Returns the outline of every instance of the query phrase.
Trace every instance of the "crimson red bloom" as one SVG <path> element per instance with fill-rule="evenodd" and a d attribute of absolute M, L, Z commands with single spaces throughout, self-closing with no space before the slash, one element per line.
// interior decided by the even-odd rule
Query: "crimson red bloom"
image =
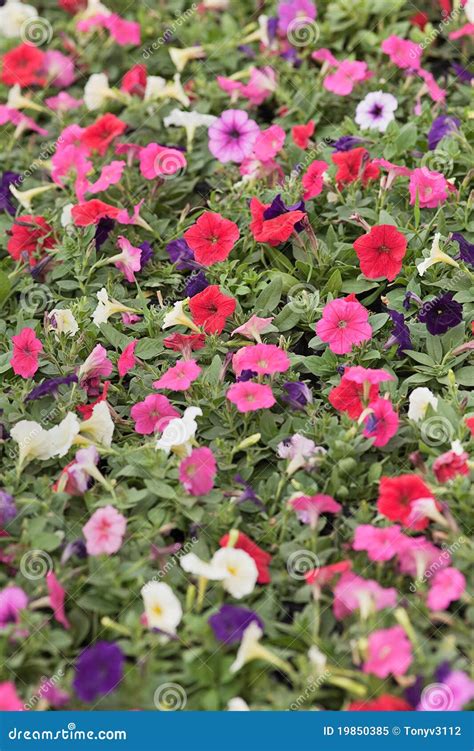
<path fill-rule="evenodd" d="M 175 351 L 179 351 L 184 355 L 188 354 L 192 351 L 196 351 L 202 349 L 205 345 L 205 334 L 193 334 L 187 335 L 176 333 L 166 338 L 163 341 L 164 346 Z"/>
<path fill-rule="evenodd" d="M 198 325 L 202 325 L 206 333 L 215 333 L 220 334 L 225 326 L 227 318 L 234 313 L 236 306 L 236 301 L 233 297 L 223 294 L 218 285 L 210 285 L 201 292 L 189 299 L 189 305 L 192 316 L 193 322 Z"/>
<path fill-rule="evenodd" d="M 328 399 L 331 405 L 337 410 L 342 412 L 346 412 L 351 419 L 358 419 L 364 410 L 363 396 L 364 397 L 364 383 L 358 383 L 344 376 L 343 376 L 339 385 L 333 388 L 328 395 Z M 367 402 L 371 402 L 378 398 L 379 388 L 377 384 L 372 384 L 365 400 Z"/>
<path fill-rule="evenodd" d="M 470 431 L 471 435 L 474 436 L 474 417 L 470 417 L 465 419 L 465 422 Z"/>
<path fill-rule="evenodd" d="M 35 46 L 24 43 L 6 53 L 3 57 L 1 78 L 2 82 L 8 86 L 12 86 L 18 83 L 22 88 L 36 84 L 41 85 L 45 84 L 45 79 L 43 71 L 45 54 Z"/>
<path fill-rule="evenodd" d="M 265 219 L 264 213 L 271 204 L 263 204 L 255 197 L 251 199 L 250 208 L 252 219 L 250 225 L 250 229 L 254 237 L 257 242 L 265 242 L 272 246 L 276 246 L 288 240 L 294 230 L 295 225 L 299 222 L 306 216 L 305 212 L 298 210 L 289 211 L 271 219 Z"/>
<path fill-rule="evenodd" d="M 11 236 L 7 245 L 7 251 L 13 259 L 18 261 L 27 254 L 30 266 L 35 266 L 38 260 L 36 256 L 41 257 L 48 250 L 55 246 L 55 240 L 53 236 L 53 229 L 42 216 L 24 215 L 17 217 L 10 231 Z"/>
<path fill-rule="evenodd" d="M 77 406 L 77 410 L 82 416 L 83 420 L 87 420 L 91 417 L 93 412 L 93 408 L 99 403 L 106 400 L 111 381 L 104 381 L 102 393 L 93 403 L 87 404 Z"/>
<path fill-rule="evenodd" d="M 87 0 L 59 0 L 59 6 L 67 12 L 73 15 L 77 14 L 80 11 L 85 9 L 87 5 Z"/>
<path fill-rule="evenodd" d="M 337 563 L 321 567 L 308 571 L 305 575 L 306 582 L 311 585 L 316 585 L 321 587 L 331 582 L 335 577 L 344 573 L 350 570 L 352 566 L 352 562 L 349 560 L 344 560 Z"/>
<path fill-rule="evenodd" d="M 83 226 L 83 227 L 98 223 L 103 218 L 108 217 L 112 219 L 116 217 L 120 210 L 98 199 L 93 199 L 74 206 L 71 211 L 72 216 L 75 226 Z"/>
<path fill-rule="evenodd" d="M 370 232 L 358 238 L 353 245 L 359 259 L 361 271 L 367 279 L 387 278 L 390 282 L 394 280 L 402 268 L 402 262 L 406 252 L 407 241 L 403 234 L 391 225 L 378 225 L 371 228 Z"/>
<path fill-rule="evenodd" d="M 378 178 L 380 172 L 378 167 L 370 162 L 369 152 L 364 147 L 359 147 L 348 151 L 334 153 L 331 158 L 334 164 L 338 165 L 338 170 L 335 176 L 339 189 L 360 179 L 365 187 L 369 180 Z"/>
<path fill-rule="evenodd" d="M 458 475 L 469 475 L 469 468 L 468 461 L 469 455 L 465 452 L 457 453 L 454 449 L 443 454 L 436 458 L 433 464 L 433 468 L 437 481 L 441 483 L 444 483 Z"/>
<path fill-rule="evenodd" d="M 143 98 L 147 81 L 147 69 L 145 64 L 135 64 L 124 76 L 120 88 L 123 91 Z"/>
<path fill-rule="evenodd" d="M 421 530 L 427 527 L 429 520 L 425 517 L 418 517 L 416 521 L 410 522 L 410 518 L 413 503 L 419 499 L 433 498 L 430 490 L 419 476 L 412 474 L 406 474 L 395 477 L 382 476 L 380 480 L 377 507 L 381 514 L 392 521 L 397 521 L 416 530 Z"/>
<path fill-rule="evenodd" d="M 305 125 L 297 125 L 292 127 L 291 132 L 292 139 L 295 145 L 302 149 L 306 149 L 308 147 L 309 139 L 313 134 L 315 129 L 315 125 L 314 121 L 310 121 Z"/>
<path fill-rule="evenodd" d="M 226 259 L 239 238 L 239 230 L 236 224 L 230 220 L 223 217 L 218 213 L 207 211 L 202 214 L 194 225 L 184 233 L 184 239 L 192 250 L 196 261 L 205 266 L 210 266 L 215 263 Z"/>
<path fill-rule="evenodd" d="M 348 711 L 413 711 L 413 707 L 402 698 L 387 694 L 383 694 L 375 699 L 364 701 L 356 701 L 349 704 Z"/>
<path fill-rule="evenodd" d="M 424 30 L 425 26 L 429 22 L 429 18 L 427 14 L 421 11 L 410 17 L 410 23 L 416 26 L 422 30 Z"/>
<path fill-rule="evenodd" d="M 111 113 L 107 113 L 97 119 L 95 123 L 85 128 L 82 134 L 81 139 L 84 145 L 91 151 L 95 151 L 102 156 L 114 139 L 123 134 L 128 125 Z"/>
<path fill-rule="evenodd" d="M 235 548 L 243 550 L 254 559 L 258 572 L 257 582 L 260 584 L 266 584 L 272 581 L 268 567 L 273 557 L 261 548 L 245 534 L 239 531 L 236 543 L 234 545 Z M 220 539 L 219 543 L 221 547 L 226 547 L 230 538 L 230 534 L 226 534 Z"/>

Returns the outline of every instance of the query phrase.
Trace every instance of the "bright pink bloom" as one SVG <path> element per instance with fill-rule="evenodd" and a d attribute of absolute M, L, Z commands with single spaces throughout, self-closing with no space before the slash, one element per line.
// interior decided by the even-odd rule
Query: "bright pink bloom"
<path fill-rule="evenodd" d="M 316 324 L 316 333 L 324 342 L 328 343 L 331 351 L 337 354 L 346 354 L 352 351 L 353 346 L 372 339 L 372 330 L 368 320 L 368 310 L 356 300 L 336 299 L 327 304 L 324 309 L 322 319 Z"/>
<path fill-rule="evenodd" d="M 453 450 L 450 450 L 437 457 L 433 463 L 433 468 L 437 481 L 443 483 L 448 481 L 459 475 L 469 475 L 469 468 L 468 461 L 469 457 L 468 453 L 463 451 L 459 453 Z"/>
<path fill-rule="evenodd" d="M 344 60 L 338 64 L 337 71 L 326 76 L 323 83 L 325 89 L 341 96 L 346 96 L 352 93 L 354 87 L 357 83 L 362 82 L 371 78 L 373 74 L 369 71 L 366 62 Z"/>
<path fill-rule="evenodd" d="M 6 105 L 0 105 L 0 126 L 10 122 L 16 126 L 21 125 L 23 129 L 28 129 L 37 132 L 42 135 L 46 136 L 48 135 L 48 131 L 38 126 L 33 119 L 25 115 L 20 111 Z"/>
<path fill-rule="evenodd" d="M 97 509 L 83 528 L 83 532 L 86 540 L 86 545 L 87 553 L 92 556 L 104 554 L 110 555 L 117 552 L 121 547 L 127 524 L 125 517 L 110 505 Z"/>
<path fill-rule="evenodd" d="M 51 606 L 54 612 L 54 617 L 65 629 L 69 629 L 71 625 L 67 618 L 64 608 L 65 594 L 65 590 L 61 585 L 54 572 L 50 571 L 46 576 L 46 580 L 49 596 Z"/>
<path fill-rule="evenodd" d="M 368 384 L 373 385 L 378 385 L 383 382 L 395 380 L 395 377 L 383 369 L 364 368 L 363 366 L 352 366 L 345 369 L 343 377 L 355 383 L 362 385 Z"/>
<path fill-rule="evenodd" d="M 201 372 L 200 366 L 193 359 L 185 359 L 177 362 L 176 365 L 168 369 L 158 380 L 153 383 L 153 387 L 157 389 L 169 389 L 173 391 L 185 391 L 190 388 L 191 384 L 196 380 Z"/>
<path fill-rule="evenodd" d="M 287 353 L 274 344 L 257 344 L 243 347 L 234 354 L 232 361 L 233 368 L 236 375 L 240 375 L 243 370 L 249 370 L 253 371 L 259 375 L 270 375 L 279 372 L 285 372 L 290 366 L 290 361 Z"/>
<path fill-rule="evenodd" d="M 201 215 L 193 226 L 184 233 L 184 239 L 192 250 L 196 261 L 205 266 L 210 266 L 227 258 L 239 237 L 239 230 L 237 225 L 232 221 L 223 217 L 218 213 L 207 211 Z"/>
<path fill-rule="evenodd" d="M 263 130 L 258 134 L 253 147 L 253 155 L 262 162 L 265 162 L 273 159 L 282 148 L 284 144 L 286 135 L 284 130 L 279 125 L 272 125 L 267 129 Z"/>
<path fill-rule="evenodd" d="M 395 588 L 383 588 L 374 580 L 367 580 L 349 571 L 342 575 L 334 590 L 333 612 L 336 619 L 341 620 L 358 609 L 364 619 L 372 612 L 395 606 L 397 598 L 397 594 Z"/>
<path fill-rule="evenodd" d="M 448 37 L 452 40 L 456 40 L 465 36 L 470 36 L 474 35 L 474 23 L 467 23 L 460 28 L 456 30 L 449 33 Z"/>
<path fill-rule="evenodd" d="M 163 176 L 171 176 L 182 170 L 187 166 L 187 162 L 182 152 L 174 148 L 170 148 L 154 143 L 150 143 L 139 152 L 140 169 L 141 173 L 146 179 L 151 180 Z"/>
<path fill-rule="evenodd" d="M 444 103 L 446 99 L 447 92 L 438 85 L 433 75 L 430 71 L 421 68 L 418 72 L 420 76 L 425 82 L 428 93 L 434 102 L 439 102 Z"/>
<path fill-rule="evenodd" d="M 386 561 L 391 559 L 398 552 L 401 542 L 405 537 L 401 531 L 401 528 L 397 525 L 381 528 L 377 528 L 370 524 L 364 524 L 356 527 L 352 547 L 355 551 L 366 551 L 368 558 L 372 561 Z"/>
<path fill-rule="evenodd" d="M 180 416 L 179 412 L 172 406 L 167 397 L 160 395 L 151 394 L 147 396 L 145 400 L 134 405 L 131 409 L 131 416 L 135 423 L 135 431 L 140 434 L 147 435 L 159 431 L 163 431 L 172 419 Z"/>
<path fill-rule="evenodd" d="M 320 515 L 326 513 L 336 514 L 340 512 L 342 507 L 332 496 L 321 494 L 317 494 L 313 496 L 299 496 L 290 500 L 290 506 L 296 513 L 299 520 L 315 529 Z"/>
<path fill-rule="evenodd" d="M 217 471 L 215 458 L 212 451 L 206 447 L 193 449 L 190 455 L 181 461 L 179 468 L 179 479 L 188 493 L 195 496 L 200 496 L 208 493 L 212 490 L 214 483 L 214 479 Z"/>
<path fill-rule="evenodd" d="M 15 374 L 25 378 L 31 378 L 35 374 L 39 367 L 38 358 L 39 360 L 39 353 L 43 351 L 43 346 L 40 340 L 36 336 L 34 330 L 28 327 L 24 327 L 18 335 L 12 336 L 13 348 L 13 353 L 10 362 Z"/>
<path fill-rule="evenodd" d="M 364 436 L 375 439 L 373 445 L 378 447 L 385 446 L 396 433 L 399 425 L 398 413 L 394 410 L 390 400 L 382 398 L 378 398 L 370 403 L 368 409 L 372 410 L 365 420 Z"/>
<path fill-rule="evenodd" d="M 466 588 L 466 581 L 464 575 L 457 569 L 453 567 L 449 567 L 436 573 L 432 580 L 430 589 L 427 599 L 427 605 L 432 610 L 446 610 L 452 602 L 458 600 L 464 592 Z"/>
<path fill-rule="evenodd" d="M 251 381 L 246 382 L 238 382 L 231 386 L 227 392 L 226 396 L 228 400 L 235 404 L 239 412 L 244 413 L 272 407 L 276 402 L 270 385 L 255 383 Z"/>
<path fill-rule="evenodd" d="M 406 574 L 418 579 L 423 578 L 429 571 L 442 569 L 450 565 L 451 561 L 451 557 L 448 549 L 441 549 L 434 545 L 423 536 L 415 537 L 409 537 L 404 535 L 400 541 L 397 552 L 398 566 L 401 573 Z"/>
<path fill-rule="evenodd" d="M 99 14 L 79 21 L 76 26 L 77 30 L 83 32 L 87 32 L 96 27 L 107 29 L 112 37 L 120 46 L 133 45 L 140 45 L 140 23 L 125 20 L 115 13 L 106 14 Z"/>
<path fill-rule="evenodd" d="M 24 711 L 24 705 L 18 696 L 15 686 L 11 681 L 8 681 L 0 683 L 0 711 Z"/>
<path fill-rule="evenodd" d="M 381 47 L 382 51 L 390 57 L 391 62 L 401 69 L 412 69 L 416 71 L 420 68 L 421 64 L 422 47 L 417 43 L 406 40 L 395 35 L 392 35 L 383 41 Z"/>
<path fill-rule="evenodd" d="M 142 248 L 133 246 L 132 245 L 129 240 L 123 236 L 119 236 L 117 240 L 117 246 L 123 251 L 118 255 L 113 257 L 114 264 L 124 275 L 128 282 L 135 282 L 135 273 L 141 270 L 141 264 Z"/>
<path fill-rule="evenodd" d="M 6 586 L 0 593 L 0 630 L 12 623 L 18 623 L 20 620 L 20 614 L 22 610 L 26 609 L 28 602 L 28 597 L 24 590 L 16 586 Z"/>
<path fill-rule="evenodd" d="M 386 678 L 391 674 L 395 676 L 400 676 L 404 675 L 410 666 L 413 660 L 411 644 L 404 629 L 400 626 L 395 626 L 388 629 L 383 629 L 375 631 L 369 636 L 368 643 L 368 658 L 363 666 L 363 672 L 373 674 L 382 679 Z"/>
<path fill-rule="evenodd" d="M 304 200 L 308 200 L 314 198 L 322 192 L 324 183 L 323 179 L 323 175 L 327 170 L 329 166 L 325 161 L 319 160 L 315 160 L 310 165 L 302 178 L 302 185 L 305 190 L 303 196 Z"/>
<path fill-rule="evenodd" d="M 292 139 L 294 144 L 300 148 L 305 150 L 309 146 L 309 141 L 315 130 L 315 125 L 314 121 L 310 121 L 306 124 L 293 126 L 291 130 Z"/>
<path fill-rule="evenodd" d="M 426 167 L 421 167 L 413 170 L 410 177 L 409 187 L 410 197 L 410 205 L 415 205 L 418 196 L 420 208 L 436 208 L 445 202 L 451 189 L 444 175 L 436 171 L 431 171 Z"/>
<path fill-rule="evenodd" d="M 126 346 L 119 357 L 117 365 L 120 378 L 122 378 L 131 370 L 135 367 L 136 362 L 136 358 L 134 354 L 135 348 L 139 340 L 135 339 Z"/>
<path fill-rule="evenodd" d="M 248 99 L 251 104 L 258 106 L 276 90 L 276 71 L 270 66 L 265 66 L 260 69 L 253 67 L 250 72 L 250 77 L 247 84 L 241 84 L 239 88 L 241 96 Z"/>
<path fill-rule="evenodd" d="M 107 190 L 111 186 L 120 182 L 123 171 L 126 165 L 124 161 L 120 161 L 116 160 L 107 165 L 104 166 L 101 171 L 98 179 L 93 183 L 87 183 L 86 193 L 87 192 L 94 194 Z"/>
<path fill-rule="evenodd" d="M 75 76 L 75 70 L 73 60 L 57 50 L 48 50 L 44 56 L 44 70 L 51 85 L 60 89 L 67 88 L 74 82 Z"/>

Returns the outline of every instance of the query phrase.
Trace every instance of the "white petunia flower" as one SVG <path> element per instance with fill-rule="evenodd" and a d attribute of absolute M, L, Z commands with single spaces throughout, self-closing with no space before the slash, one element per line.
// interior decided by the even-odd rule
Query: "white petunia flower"
<path fill-rule="evenodd" d="M 65 334 L 71 336 L 75 335 L 79 329 L 78 324 L 72 312 L 69 308 L 59 309 L 56 308 L 49 312 L 47 316 L 50 329 L 54 331 L 56 335 Z"/>
<path fill-rule="evenodd" d="M 163 122 L 166 128 L 172 126 L 185 128 L 187 139 L 187 149 L 191 152 L 195 132 L 197 128 L 202 126 L 207 128 L 217 120 L 216 116 L 203 114 L 196 111 L 187 111 L 174 108 L 168 116 L 164 118 Z"/>
<path fill-rule="evenodd" d="M 15 0 L 7 0 L 6 4 L 0 8 L 0 34 L 8 38 L 12 38 L 19 37 L 22 31 L 23 24 L 29 20 L 38 17 L 38 12 L 34 7 Z"/>
<path fill-rule="evenodd" d="M 430 404 L 435 411 L 437 408 L 438 400 L 429 388 L 425 387 L 417 387 L 410 393 L 408 415 L 409 419 L 418 422 L 423 419 Z"/>
<path fill-rule="evenodd" d="M 394 118 L 394 113 L 398 106 L 397 99 L 392 95 L 379 90 L 368 94 L 358 105 L 356 110 L 355 121 L 363 130 L 369 129 L 378 131 L 383 133 Z"/>
<path fill-rule="evenodd" d="M 234 673 L 241 669 L 245 664 L 253 660 L 261 657 L 261 649 L 259 643 L 260 638 L 262 637 L 263 633 L 256 621 L 252 621 L 247 627 L 244 632 L 240 646 L 237 653 L 236 658 L 230 667 L 230 672 Z"/>
<path fill-rule="evenodd" d="M 154 101 L 160 99 L 175 99 L 181 103 L 185 107 L 189 106 L 190 101 L 183 88 L 180 79 L 179 72 L 174 77 L 173 82 L 168 82 L 160 76 L 148 76 L 145 89 L 144 100 L 146 102 Z"/>
<path fill-rule="evenodd" d="M 50 458 L 50 447 L 47 440 L 47 432 L 37 421 L 22 420 L 14 425 L 10 432 L 12 438 L 19 445 L 19 464 L 21 468 L 30 461 L 34 459 L 46 460 Z"/>
<path fill-rule="evenodd" d="M 184 69 L 189 61 L 203 58 L 206 54 L 202 46 L 199 45 L 186 48 L 182 48 L 170 47 L 168 50 L 172 61 L 178 73 L 181 73 Z"/>
<path fill-rule="evenodd" d="M 47 441 L 50 451 L 50 457 L 55 456 L 62 457 L 68 452 L 79 432 L 79 421 L 74 413 L 69 412 L 63 420 L 58 425 L 47 431 Z"/>
<path fill-rule="evenodd" d="M 89 78 L 84 88 L 84 102 L 88 110 L 91 111 L 97 110 L 101 108 L 108 98 L 112 98 L 115 96 L 113 91 L 109 86 L 107 75 L 103 73 L 92 74 Z"/>
<path fill-rule="evenodd" d="M 437 263 L 445 263 L 456 267 L 460 266 L 455 260 L 441 250 L 439 243 L 441 235 L 440 233 L 436 233 L 434 237 L 429 257 L 421 261 L 416 263 L 417 269 L 420 276 L 423 276 L 427 269 Z"/>
<path fill-rule="evenodd" d="M 150 581 L 142 587 L 141 594 L 143 599 L 148 626 L 151 628 L 155 628 L 175 636 L 177 627 L 182 619 L 182 608 L 180 602 L 169 585 L 163 582 L 158 582 Z"/>
<path fill-rule="evenodd" d="M 211 562 L 202 561 L 195 553 L 190 553 L 180 558 L 180 564 L 184 571 L 198 577 L 210 580 L 223 580 L 227 574 L 223 568 L 218 568 Z"/>
<path fill-rule="evenodd" d="M 228 711 L 249 711 L 249 707 L 245 700 L 240 697 L 232 697 L 228 702 L 227 707 Z"/>
<path fill-rule="evenodd" d="M 92 316 L 92 319 L 96 326 L 100 327 L 101 324 L 107 322 L 109 317 L 115 313 L 130 312 L 135 312 L 134 310 L 113 299 L 109 299 L 108 294 L 105 288 L 103 288 L 96 293 L 98 301 L 98 304 Z"/>
<path fill-rule="evenodd" d="M 80 423 L 79 433 L 94 443 L 107 447 L 111 446 L 114 429 L 114 425 L 107 402 L 103 400 L 99 402 L 93 407 L 92 414 L 90 418 Z"/>
<path fill-rule="evenodd" d="M 202 416 L 202 410 L 197 407 L 188 407 L 181 418 L 173 418 L 164 429 L 160 438 L 157 442 L 156 448 L 165 451 L 167 455 L 172 451 L 179 456 L 184 457 L 188 455 L 191 451 L 193 439 L 197 429 L 196 416 Z"/>
<path fill-rule="evenodd" d="M 196 555 L 192 553 L 183 556 L 180 561 L 181 566 L 185 571 L 201 578 L 213 581 L 222 581 L 223 588 L 235 598 L 240 599 L 253 591 L 258 577 L 258 569 L 252 557 L 243 550 L 230 547 L 224 547 L 216 551 L 210 563 L 203 561 Z"/>

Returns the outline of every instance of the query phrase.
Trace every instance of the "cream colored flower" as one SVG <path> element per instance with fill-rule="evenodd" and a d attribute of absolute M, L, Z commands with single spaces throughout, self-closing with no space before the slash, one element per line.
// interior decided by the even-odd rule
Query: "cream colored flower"
<path fill-rule="evenodd" d="M 10 432 L 12 438 L 19 445 L 19 466 L 22 467 L 34 459 L 46 460 L 50 458 L 50 449 L 47 439 L 47 432 L 37 421 L 22 420 L 14 425 Z"/>
<path fill-rule="evenodd" d="M 85 437 L 92 442 L 107 447 L 111 446 L 114 429 L 114 424 L 111 417 L 109 408 L 106 401 L 99 401 L 93 408 L 92 414 L 90 418 L 80 423 L 80 435 Z"/>
<path fill-rule="evenodd" d="M 229 547 L 224 547 L 217 550 L 211 561 L 212 565 L 216 570 L 224 573 L 222 580 L 223 588 L 238 600 L 254 591 L 258 576 L 258 570 L 254 560 L 248 553 L 241 549 Z"/>
<path fill-rule="evenodd" d="M 70 336 L 74 336 L 80 328 L 72 312 L 69 308 L 59 309 L 56 308 L 49 312 L 47 316 L 50 330 L 53 330 L 56 335 L 65 334 Z"/>
<path fill-rule="evenodd" d="M 101 108 L 108 98 L 112 98 L 115 96 L 113 91 L 109 86 L 107 75 L 103 73 L 92 74 L 89 78 L 84 88 L 84 101 L 86 106 L 89 111 L 97 110 Z"/>
<path fill-rule="evenodd" d="M 423 276 L 426 270 L 437 263 L 445 263 L 455 267 L 459 267 L 459 264 L 452 258 L 441 250 L 439 243 L 441 237 L 441 233 L 436 233 L 434 237 L 429 257 L 416 263 L 417 269 L 420 276 Z"/>
<path fill-rule="evenodd" d="M 174 99 L 178 101 L 185 107 L 189 106 L 190 101 L 183 88 L 180 79 L 179 72 L 174 77 L 173 82 L 168 82 L 160 76 L 148 76 L 144 96 L 144 101 L 149 102 L 161 99 Z"/>
<path fill-rule="evenodd" d="M 169 585 L 163 582 L 158 582 L 150 581 L 142 587 L 141 594 L 143 599 L 148 626 L 151 628 L 156 628 L 175 636 L 177 627 L 182 619 L 182 608 L 180 602 Z"/>
<path fill-rule="evenodd" d="M 96 326 L 100 327 L 101 324 L 107 322 L 110 316 L 117 313 L 128 312 L 135 312 L 130 308 L 113 299 L 109 299 L 108 294 L 105 288 L 103 288 L 96 293 L 98 301 L 98 304 L 92 316 L 92 319 Z"/>
<path fill-rule="evenodd" d="M 417 387 L 410 393 L 408 415 L 409 419 L 419 423 L 424 418 L 429 405 L 435 410 L 437 410 L 438 400 L 429 388 L 425 387 Z"/>
<path fill-rule="evenodd" d="M 69 412 L 63 420 L 58 425 L 47 431 L 46 439 L 48 444 L 51 457 L 55 456 L 62 457 L 68 452 L 79 432 L 79 421 L 74 413 Z"/>
<path fill-rule="evenodd" d="M 23 25 L 30 19 L 36 18 L 38 14 L 37 10 L 32 6 L 15 0 L 7 0 L 6 4 L 0 8 L 0 34 L 8 38 L 12 38 L 19 37 L 21 33 Z"/>
<path fill-rule="evenodd" d="M 217 118 L 212 115 L 202 114 L 196 111 L 186 111 L 175 108 L 170 113 L 163 121 L 166 128 L 172 126 L 185 128 L 187 139 L 187 147 L 188 151 L 192 151 L 192 146 L 196 129 L 201 126 L 208 128 Z"/>
<path fill-rule="evenodd" d="M 205 52 L 202 46 L 199 45 L 186 48 L 182 48 L 170 47 L 168 51 L 172 61 L 178 73 L 181 73 L 184 69 L 189 61 L 205 57 Z"/>

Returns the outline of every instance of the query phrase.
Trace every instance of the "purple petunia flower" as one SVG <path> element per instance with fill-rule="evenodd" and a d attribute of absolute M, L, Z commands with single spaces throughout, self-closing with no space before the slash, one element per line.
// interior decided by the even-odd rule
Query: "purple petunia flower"
<path fill-rule="evenodd" d="M 281 33 L 286 35 L 292 29 L 295 24 L 313 21 L 316 19 L 317 13 L 316 7 L 312 0 L 292 0 L 289 2 L 280 2 L 277 9 L 278 17 L 278 29 Z"/>
<path fill-rule="evenodd" d="M 140 259 L 140 272 L 144 267 L 153 257 L 153 251 L 152 246 L 147 242 L 145 241 L 138 246 L 142 251 Z"/>
<path fill-rule="evenodd" d="M 398 345 L 397 354 L 402 354 L 404 350 L 413 349 L 411 341 L 410 332 L 405 322 L 403 314 L 396 311 L 387 309 L 394 326 L 390 337 L 386 343 L 384 348 L 388 349 L 396 343 Z"/>
<path fill-rule="evenodd" d="M 236 380 L 238 382 L 245 382 L 249 381 L 253 378 L 255 378 L 258 374 L 257 372 L 250 369 L 243 369 L 237 377 Z"/>
<path fill-rule="evenodd" d="M 458 243 L 460 251 L 459 258 L 470 265 L 474 266 L 474 245 L 466 240 L 461 233 L 457 232 L 453 232 L 451 238 L 451 239 Z"/>
<path fill-rule="evenodd" d="M 270 205 L 264 210 L 263 215 L 264 220 L 270 220 L 289 212 L 297 210 L 305 211 L 305 204 L 303 200 L 301 200 L 294 204 L 289 206 L 285 204 L 279 193 L 272 201 Z M 299 233 L 305 229 L 303 222 L 301 221 L 295 225 L 294 229 Z"/>
<path fill-rule="evenodd" d="M 234 478 L 234 482 L 238 483 L 244 486 L 244 490 L 239 496 L 235 498 L 235 502 L 238 506 L 249 501 L 260 508 L 264 509 L 265 505 L 258 497 L 250 484 L 246 482 L 244 478 L 238 473 Z"/>
<path fill-rule="evenodd" d="M 231 605 L 223 605 L 217 613 L 210 617 L 208 621 L 214 633 L 216 639 L 226 644 L 231 644 L 242 641 L 241 640 L 245 630 L 251 622 L 255 621 L 263 631 L 264 626 L 263 621 L 255 612 L 245 608 Z"/>
<path fill-rule="evenodd" d="M 259 133 L 259 127 L 255 121 L 249 118 L 247 113 L 243 110 L 231 109 L 223 111 L 220 117 L 210 127 L 208 132 L 209 138 L 209 151 L 222 163 L 233 162 L 240 163 L 251 154 L 256 139 Z"/>
<path fill-rule="evenodd" d="M 292 409 L 299 410 L 304 410 L 307 404 L 312 402 L 313 399 L 311 391 L 305 383 L 301 382 L 287 382 L 282 386 L 286 393 L 282 395 L 282 400 L 289 405 Z"/>
<path fill-rule="evenodd" d="M 41 384 L 33 389 L 27 396 L 25 401 L 35 400 L 43 397 L 51 395 L 56 393 L 60 385 L 68 385 L 72 383 L 77 383 L 78 379 L 75 373 L 67 376 L 54 378 L 46 380 Z"/>
<path fill-rule="evenodd" d="M 403 308 L 408 311 L 410 307 L 412 301 L 420 307 L 423 305 L 421 298 L 417 294 L 410 291 L 407 291 L 405 294 L 404 299 L 402 303 Z"/>
<path fill-rule="evenodd" d="M 124 657 L 123 652 L 116 644 L 104 641 L 100 641 L 83 650 L 77 659 L 75 667 L 75 676 L 73 682 L 73 687 L 79 699 L 85 702 L 93 702 L 98 696 L 102 696 L 115 690 L 123 677 Z"/>
<path fill-rule="evenodd" d="M 435 335 L 442 335 L 462 321 L 463 311 L 462 305 L 453 299 L 453 293 L 448 292 L 424 304 L 419 312 L 418 317 L 420 322 L 425 323 L 430 334 Z"/>
<path fill-rule="evenodd" d="M 0 490 L 0 526 L 4 527 L 16 517 L 18 512 L 13 496 L 6 492 L 7 491 Z"/>
<path fill-rule="evenodd" d="M 66 544 L 63 551 L 61 558 L 61 564 L 64 565 L 68 560 L 74 556 L 76 556 L 80 559 L 85 559 L 87 556 L 87 552 L 85 542 L 80 538 L 77 539 Z"/>
<path fill-rule="evenodd" d="M 331 144 L 336 152 L 343 152 L 351 150 L 356 147 L 365 142 L 365 139 L 360 138 L 355 136 L 347 135 L 348 136 L 343 136 L 338 139 Z"/>
<path fill-rule="evenodd" d="M 21 181 L 21 177 L 19 174 L 9 171 L 5 171 L 0 179 L 0 211 L 4 211 L 13 216 L 15 215 L 16 209 L 13 200 L 13 195 L 10 190 L 10 185 L 18 185 Z"/>
<path fill-rule="evenodd" d="M 192 275 L 185 286 L 184 291 L 184 295 L 187 297 L 192 297 L 208 287 L 209 286 L 209 282 L 204 272 L 201 271 L 196 274 Z"/>
<path fill-rule="evenodd" d="M 451 65 L 455 72 L 457 77 L 462 81 L 466 83 L 470 83 L 474 78 L 474 73 L 472 73 L 461 65 L 457 63 L 452 63 Z"/>
<path fill-rule="evenodd" d="M 429 150 L 434 150 L 443 138 L 452 132 L 458 130 L 460 123 L 460 119 L 445 115 L 439 115 L 432 123 L 428 136 L 428 144 Z"/>
<path fill-rule="evenodd" d="M 110 233 L 113 229 L 115 225 L 115 220 L 108 217 L 104 217 L 99 220 L 96 227 L 95 236 L 95 244 L 96 250 L 99 250 L 106 241 Z"/>
<path fill-rule="evenodd" d="M 170 242 L 166 245 L 166 249 L 171 261 L 175 265 L 177 270 L 191 270 L 199 267 L 194 258 L 194 254 L 185 239 L 181 238 Z"/>

